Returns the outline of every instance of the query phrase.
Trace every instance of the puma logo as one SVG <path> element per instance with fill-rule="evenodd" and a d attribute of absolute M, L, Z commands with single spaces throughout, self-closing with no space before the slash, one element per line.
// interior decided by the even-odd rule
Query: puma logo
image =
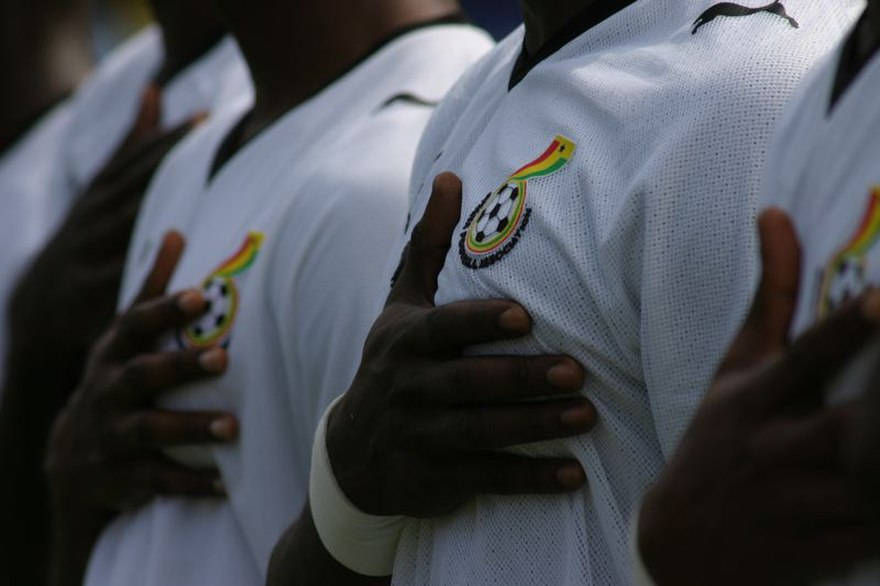
<path fill-rule="evenodd" d="M 745 7 L 731 2 L 725 2 L 714 5 L 707 10 L 694 22 L 692 34 L 695 34 L 703 26 L 722 16 L 729 17 L 742 17 L 765 12 L 779 16 L 787 20 L 791 27 L 798 29 L 800 24 L 793 18 L 788 15 L 785 8 L 780 0 L 777 0 L 765 6 L 754 8 Z"/>
<path fill-rule="evenodd" d="M 386 108 L 395 103 L 402 102 L 414 105 L 432 108 L 437 106 L 438 102 L 425 99 L 410 93 L 400 93 L 389 98 L 380 106 L 379 110 Z"/>

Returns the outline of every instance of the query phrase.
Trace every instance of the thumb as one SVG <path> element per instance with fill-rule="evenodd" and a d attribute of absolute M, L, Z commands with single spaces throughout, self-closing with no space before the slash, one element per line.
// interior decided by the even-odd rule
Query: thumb
<path fill-rule="evenodd" d="M 161 92 L 158 86 L 150 85 L 143 92 L 139 111 L 128 140 L 135 141 L 143 140 L 157 131 L 159 127 L 161 116 Z"/>
<path fill-rule="evenodd" d="M 165 294 L 168 285 L 182 255 L 185 244 L 183 236 L 178 231 L 169 231 L 163 238 L 160 248 L 150 272 L 145 279 L 141 289 L 133 304 L 134 305 L 150 300 Z"/>
<path fill-rule="evenodd" d="M 421 220 L 414 229 L 409 243 L 403 257 L 399 274 L 387 302 L 402 301 L 411 303 L 433 305 L 437 284 L 437 278 L 445 263 L 446 256 L 451 245 L 454 230 L 460 218 L 462 186 L 458 177 L 451 173 L 443 173 L 435 178 L 431 197 Z"/>
<path fill-rule="evenodd" d="M 720 369 L 720 373 L 746 367 L 762 360 L 786 347 L 789 333 L 797 302 L 800 277 L 800 248 L 795 229 L 788 215 L 777 208 L 770 208 L 762 213 L 758 220 L 762 271 L 759 286 L 745 323 L 728 351 Z"/>

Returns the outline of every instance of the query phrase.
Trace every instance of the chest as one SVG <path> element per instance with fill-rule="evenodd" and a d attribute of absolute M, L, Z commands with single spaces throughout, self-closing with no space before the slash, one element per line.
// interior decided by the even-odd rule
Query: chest
<path fill-rule="evenodd" d="M 880 122 L 880 108 L 854 108 L 856 100 L 839 103 L 840 110 L 829 118 L 817 116 L 813 123 L 822 130 L 814 136 L 815 144 L 796 187 L 791 211 L 802 246 L 801 289 L 795 321 L 795 331 L 799 333 L 863 292 L 866 287 L 880 283 L 880 170 L 876 163 L 880 155 L 880 143 L 870 131 Z"/>

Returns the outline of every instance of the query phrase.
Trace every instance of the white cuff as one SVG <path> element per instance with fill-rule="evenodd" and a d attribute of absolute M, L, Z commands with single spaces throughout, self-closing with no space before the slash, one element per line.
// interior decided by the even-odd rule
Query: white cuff
<path fill-rule="evenodd" d="M 340 397 L 327 408 L 316 432 L 312 456 L 309 492 L 311 510 L 317 532 L 324 546 L 334 559 L 347 568 L 359 574 L 375 577 L 392 575 L 398 542 L 405 522 L 405 516 L 377 516 L 364 513 L 349 501 L 338 484 L 332 469 L 326 444 L 326 429 L 329 415 L 342 397 Z"/>
<path fill-rule="evenodd" d="M 632 582 L 633 586 L 656 586 L 645 565 L 640 551 L 638 539 L 639 515 L 641 508 L 641 502 L 638 502 L 631 520 L 629 537 L 632 569 Z"/>

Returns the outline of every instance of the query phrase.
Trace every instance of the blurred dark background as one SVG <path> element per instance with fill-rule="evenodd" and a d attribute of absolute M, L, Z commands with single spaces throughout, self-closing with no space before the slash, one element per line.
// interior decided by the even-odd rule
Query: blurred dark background
<path fill-rule="evenodd" d="M 497 39 L 501 39 L 522 22 L 518 1 L 514 0 L 462 0 L 463 6 L 474 22 L 486 29 Z"/>
<path fill-rule="evenodd" d="M 107 53 L 117 43 L 148 22 L 149 16 L 144 0 L 93 0 L 92 7 L 94 22 L 93 38 L 96 55 L 99 57 Z M 487 30 L 497 39 L 502 38 L 520 24 L 521 16 L 517 0 L 463 0 L 462 4 L 473 21 Z"/>

